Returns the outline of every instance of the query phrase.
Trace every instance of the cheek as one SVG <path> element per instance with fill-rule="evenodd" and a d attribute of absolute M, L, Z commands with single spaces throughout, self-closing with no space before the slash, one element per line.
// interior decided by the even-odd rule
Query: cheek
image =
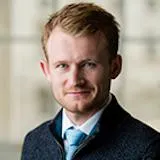
<path fill-rule="evenodd" d="M 64 94 L 63 90 L 62 83 L 60 80 L 61 79 L 55 78 L 52 77 L 51 80 L 51 86 L 52 94 L 54 95 L 55 99 L 59 101 L 63 98 L 63 92 Z"/>
<path fill-rule="evenodd" d="M 100 91 L 101 92 L 107 89 L 108 89 L 108 87 L 110 84 L 110 78 L 109 74 L 108 74 L 105 72 L 98 72 L 98 73 L 94 75 L 91 77 L 90 78 L 90 82 L 97 88 L 98 92 Z"/>
<path fill-rule="evenodd" d="M 62 87 L 62 79 L 61 78 L 57 78 L 59 77 L 57 76 L 52 75 L 51 77 L 51 81 L 52 89 L 54 92 L 59 92 L 59 91 Z"/>
<path fill-rule="evenodd" d="M 94 94 L 98 94 L 98 92 L 101 92 L 103 80 L 103 77 L 100 72 L 98 75 L 97 71 L 96 73 L 88 74 L 88 76 L 86 78 L 88 82 L 88 86 L 89 86 L 94 89 L 94 93 L 93 91 Z"/>
<path fill-rule="evenodd" d="M 105 79 L 105 75 L 104 72 L 100 71 L 97 71 L 93 73 L 88 75 L 88 80 L 89 78 L 90 82 L 96 85 L 100 85 L 104 80 Z"/>

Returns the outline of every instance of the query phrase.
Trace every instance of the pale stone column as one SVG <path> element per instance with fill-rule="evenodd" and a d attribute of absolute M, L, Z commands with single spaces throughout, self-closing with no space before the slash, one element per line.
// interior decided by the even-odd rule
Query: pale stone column
<path fill-rule="evenodd" d="M 0 3 L 0 141 L 8 141 L 9 131 L 9 89 L 10 85 L 9 83 L 10 73 L 9 54 L 9 50 L 10 44 L 9 46 L 9 41 L 8 37 L 10 33 L 9 22 L 9 1 L 7 0 L 1 0 Z"/>
<path fill-rule="evenodd" d="M 159 87 L 160 81 L 160 70 L 159 66 L 160 62 L 159 49 L 158 44 L 159 46 L 160 25 L 159 21 L 160 11 L 160 5 L 159 1 L 155 0 L 146 1 L 144 0 L 125 0 L 124 10 L 125 14 L 124 13 L 126 23 L 125 24 L 125 35 L 127 39 L 125 39 L 125 65 L 126 85 L 124 93 L 125 95 L 125 107 L 129 110 L 136 116 L 147 123 L 158 129 L 160 128 L 160 117 L 160 109 L 159 105 L 160 103 L 159 99 L 160 91 Z"/>
<path fill-rule="evenodd" d="M 12 0 L 11 9 L 11 33 L 13 40 L 11 44 L 11 50 L 10 48 L 11 55 L 10 59 L 11 63 L 11 86 L 10 90 L 11 94 L 10 103 L 10 140 L 14 142 L 22 142 L 24 138 L 28 131 L 34 128 L 41 123 L 46 120 L 54 114 L 55 105 L 52 101 L 51 96 L 49 90 L 49 86 L 46 86 L 47 82 L 45 82 L 44 78 L 41 72 L 39 62 L 42 53 L 40 41 L 41 37 L 40 36 L 42 32 L 42 26 L 47 20 L 49 16 L 53 11 L 56 6 L 56 3 L 52 3 L 55 1 L 49 0 L 34 1 L 32 0 Z"/>
<path fill-rule="evenodd" d="M 23 134 L 26 128 L 28 129 L 30 123 L 35 124 L 36 116 L 34 120 L 34 116 L 36 111 L 34 101 L 30 101 L 30 96 L 32 96 L 31 90 L 29 87 L 33 85 L 33 89 L 35 84 L 30 84 L 29 85 L 30 80 L 36 77 L 37 73 L 34 73 L 34 67 L 33 62 L 38 50 L 37 49 L 36 41 L 37 29 L 36 22 L 37 24 L 37 1 L 27 0 L 28 1 L 22 0 L 12 0 L 11 7 L 11 35 L 13 39 L 11 46 L 10 52 L 11 54 L 10 58 L 11 78 L 11 86 L 10 90 L 11 94 L 10 105 L 10 140 L 13 141 L 18 142 L 23 139 Z"/>

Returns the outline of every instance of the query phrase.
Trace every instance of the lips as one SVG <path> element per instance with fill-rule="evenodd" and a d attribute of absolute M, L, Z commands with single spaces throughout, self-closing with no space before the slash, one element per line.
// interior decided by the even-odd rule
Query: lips
<path fill-rule="evenodd" d="M 67 90 L 66 95 L 76 97 L 80 97 L 78 96 L 82 97 L 80 96 L 86 96 L 90 94 L 92 92 L 89 90 L 75 90 L 77 91 L 73 90 L 75 91 L 68 91 Z"/>
<path fill-rule="evenodd" d="M 91 92 L 89 91 L 70 91 L 66 93 L 69 94 L 76 94 L 74 95 L 79 94 L 86 94 Z"/>

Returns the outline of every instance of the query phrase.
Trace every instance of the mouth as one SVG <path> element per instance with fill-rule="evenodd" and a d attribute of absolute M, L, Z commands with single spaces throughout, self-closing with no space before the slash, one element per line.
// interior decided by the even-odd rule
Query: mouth
<path fill-rule="evenodd" d="M 67 94 L 81 94 L 90 93 L 90 91 L 71 91 L 67 92 Z"/>
<path fill-rule="evenodd" d="M 67 95 L 74 96 L 83 96 L 91 93 L 89 92 L 91 91 L 71 91 L 67 92 Z"/>

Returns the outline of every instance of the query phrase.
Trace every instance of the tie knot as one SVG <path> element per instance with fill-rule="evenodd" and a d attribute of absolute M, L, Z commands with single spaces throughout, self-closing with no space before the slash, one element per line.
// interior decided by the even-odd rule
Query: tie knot
<path fill-rule="evenodd" d="M 84 139 L 86 136 L 87 135 L 78 129 L 70 128 L 68 130 L 67 128 L 65 135 L 69 145 L 71 146 L 72 145 L 78 146 Z"/>

